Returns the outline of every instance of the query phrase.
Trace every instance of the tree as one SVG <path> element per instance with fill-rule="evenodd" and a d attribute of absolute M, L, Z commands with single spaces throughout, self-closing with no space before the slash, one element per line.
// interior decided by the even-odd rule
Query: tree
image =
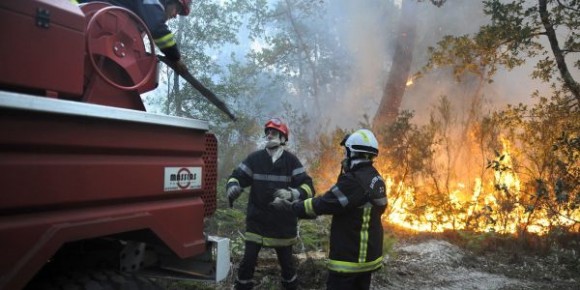
<path fill-rule="evenodd" d="M 512 166 L 508 168 L 502 167 L 500 162 L 491 161 L 490 167 L 495 171 L 501 174 L 507 170 L 513 171 L 525 179 L 521 192 L 525 193 L 516 199 L 507 192 L 503 200 L 513 199 L 510 202 L 515 209 L 519 209 L 527 215 L 521 229 L 523 232 L 540 218 L 546 218 L 548 225 L 544 224 L 549 230 L 557 230 L 563 228 L 577 229 L 580 224 L 580 185 L 578 181 L 580 174 L 580 146 L 578 133 L 580 129 L 580 113 L 577 107 L 569 111 L 566 99 L 557 94 L 550 99 L 542 98 L 531 108 L 521 104 L 517 106 L 509 106 L 504 110 L 494 114 L 493 119 L 497 127 L 501 130 L 501 134 L 511 141 L 519 150 L 511 151 Z M 496 184 L 498 189 L 505 190 L 503 184 Z M 498 154 L 499 159 L 506 157 Z"/>
<path fill-rule="evenodd" d="M 375 130 L 385 125 L 391 124 L 396 120 L 402 101 L 410 74 L 411 66 L 416 40 L 417 18 L 419 3 L 423 0 L 402 0 L 401 15 L 399 19 L 397 37 L 395 41 L 395 49 L 391 68 L 384 88 L 382 97 L 373 121 L 373 126 Z M 447 0 L 431 0 L 430 2 L 437 7 L 441 7 Z"/>
<path fill-rule="evenodd" d="M 493 76 L 501 66 L 510 69 L 523 64 L 527 61 L 540 58 L 537 62 L 532 77 L 547 82 L 552 82 L 553 86 L 568 92 L 575 101 L 575 106 L 580 105 L 580 86 L 571 74 L 567 59 L 573 59 L 573 54 L 580 53 L 580 39 L 579 35 L 580 21 L 580 6 L 576 0 L 538 0 L 536 5 L 528 5 L 530 1 L 520 0 L 510 2 L 506 4 L 499 0 L 484 0 L 484 13 L 491 18 L 491 24 L 482 26 L 479 32 L 472 36 L 447 36 L 439 42 L 437 48 L 430 48 L 432 56 L 427 69 L 436 66 L 451 66 L 457 77 L 471 73 L 482 76 L 489 82 L 493 82 Z M 573 65 L 577 73 L 580 68 L 580 61 L 576 61 Z M 559 35 L 568 34 L 561 45 Z M 544 46 L 547 39 L 549 49 Z"/>
<path fill-rule="evenodd" d="M 383 91 L 383 95 L 373 121 L 373 127 L 376 129 L 392 123 L 397 117 L 410 73 L 412 59 L 416 35 L 416 19 L 418 3 L 406 0 L 408 1 L 402 1 L 402 9 L 395 46 L 395 50 L 392 64 L 386 84 Z"/>
<path fill-rule="evenodd" d="M 431 57 L 423 72 L 438 67 L 451 67 L 457 80 L 462 81 L 472 75 L 487 83 L 492 82 L 495 74 L 501 67 L 511 69 L 521 65 L 530 60 L 538 59 L 532 77 L 544 81 L 551 82 L 556 89 L 551 101 L 546 98 L 539 98 L 540 102 L 531 109 L 521 104 L 497 113 L 492 118 L 472 123 L 480 140 L 481 149 L 496 151 L 495 159 L 488 164 L 497 176 L 494 195 L 497 201 L 497 207 L 491 206 L 480 215 L 493 222 L 497 229 L 505 229 L 509 219 L 520 218 L 520 230 L 525 232 L 540 219 L 547 218 L 549 223 L 547 230 L 551 231 L 563 226 L 563 220 L 572 222 L 572 230 L 578 226 L 578 153 L 576 145 L 579 101 L 576 82 L 565 59 L 578 51 L 578 22 L 580 11 L 577 1 L 539 1 L 531 6 L 528 1 L 512 1 L 506 4 L 498 0 L 484 1 L 484 13 L 491 17 L 491 24 L 482 26 L 474 35 L 446 36 L 438 43 L 436 48 L 430 48 Z M 519 175 L 524 184 L 517 195 L 501 181 L 501 175 Z M 511 165 L 502 165 L 508 155 L 499 153 L 499 138 L 504 138 L 520 149 L 510 152 Z M 484 134 L 484 127 L 491 128 L 485 123 L 491 123 L 495 130 Z M 568 33 L 561 47 L 560 42 L 564 33 Z M 572 67 L 580 68 L 578 61 Z"/>
<path fill-rule="evenodd" d="M 319 99 L 325 95 L 322 89 L 335 81 L 336 77 L 345 74 L 336 60 L 337 53 L 335 49 L 340 46 L 333 41 L 333 34 L 326 29 L 325 6 L 323 1 L 307 1 L 283 0 L 274 3 L 274 8 L 254 19 L 255 26 L 262 27 L 252 31 L 251 36 L 254 41 L 264 41 L 262 49 L 252 51 L 248 56 L 259 67 L 281 77 L 288 88 L 286 94 L 278 97 L 282 98 L 297 99 L 291 103 L 314 116 L 319 116 L 323 108 Z"/>

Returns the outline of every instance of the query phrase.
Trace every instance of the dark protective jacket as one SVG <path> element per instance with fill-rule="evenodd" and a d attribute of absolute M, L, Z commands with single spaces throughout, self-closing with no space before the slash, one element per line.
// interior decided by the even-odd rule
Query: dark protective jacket
<path fill-rule="evenodd" d="M 107 2 L 113 5 L 123 7 L 133 12 L 141 18 L 151 33 L 155 44 L 163 53 L 167 58 L 173 61 L 180 60 L 181 56 L 173 34 L 166 24 L 164 4 L 166 0 L 99 0 L 102 2 Z M 98 0 L 80 0 L 79 3 L 100 1 Z"/>
<path fill-rule="evenodd" d="M 273 194 L 279 188 L 294 188 L 299 191 L 301 200 L 312 197 L 315 192 L 312 184 L 312 180 L 297 157 L 288 151 L 284 151 L 274 164 L 271 157 L 265 149 L 252 153 L 235 169 L 228 180 L 227 188 L 237 183 L 243 188 L 251 186 L 247 208 L 246 223 L 246 239 L 268 247 L 276 247 L 293 245 L 297 240 L 297 218 L 293 213 L 276 211 L 270 204 L 274 199 Z"/>
<path fill-rule="evenodd" d="M 379 173 L 372 165 L 371 160 L 366 160 L 353 166 L 351 170 L 340 175 L 336 183 L 324 195 L 293 204 L 292 209 L 298 217 L 312 217 L 318 215 L 332 215 L 329 260 L 328 267 L 330 271 L 345 273 L 356 273 L 374 271 L 382 266 L 383 252 L 383 232 L 381 217 L 387 206 L 387 200 L 385 184 Z"/>

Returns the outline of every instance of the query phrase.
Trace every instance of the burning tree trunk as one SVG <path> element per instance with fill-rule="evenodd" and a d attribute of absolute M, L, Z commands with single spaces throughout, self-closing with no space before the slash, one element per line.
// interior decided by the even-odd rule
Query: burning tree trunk
<path fill-rule="evenodd" d="M 402 14 L 399 23 L 397 40 L 391 68 L 385 87 L 383 91 L 383 95 L 373 121 L 373 126 L 375 129 L 383 127 L 387 124 L 392 123 L 397 117 L 405 90 L 410 71 L 416 34 L 416 17 L 418 4 L 416 1 L 406 0 L 402 2 Z"/>

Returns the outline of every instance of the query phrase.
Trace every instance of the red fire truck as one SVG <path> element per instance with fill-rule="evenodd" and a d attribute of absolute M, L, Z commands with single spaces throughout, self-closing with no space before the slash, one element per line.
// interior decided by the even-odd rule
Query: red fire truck
<path fill-rule="evenodd" d="M 217 143 L 215 136 L 208 132 L 208 123 L 204 121 L 147 113 L 140 95 L 156 88 L 158 60 L 150 36 L 141 19 L 128 10 L 99 3 L 76 6 L 65 0 L 17 0 L 0 2 L 0 120 L 0 289 L 60 289 L 70 284 L 80 289 L 148 289 L 151 279 L 143 279 L 143 275 L 150 275 L 219 281 L 229 273 L 229 239 L 205 235 L 203 222 L 216 211 Z"/>

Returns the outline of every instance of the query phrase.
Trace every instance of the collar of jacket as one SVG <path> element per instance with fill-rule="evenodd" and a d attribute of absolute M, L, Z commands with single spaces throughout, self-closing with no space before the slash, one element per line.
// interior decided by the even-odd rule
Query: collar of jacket
<path fill-rule="evenodd" d="M 368 159 L 364 158 L 359 158 L 355 159 L 351 159 L 350 164 L 349 171 L 355 170 L 362 167 L 372 165 L 372 161 Z"/>
<path fill-rule="evenodd" d="M 267 153 L 269 154 L 272 159 L 272 162 L 275 163 L 281 156 L 284 150 L 285 149 L 281 146 L 278 146 L 274 148 L 266 148 Z"/>

